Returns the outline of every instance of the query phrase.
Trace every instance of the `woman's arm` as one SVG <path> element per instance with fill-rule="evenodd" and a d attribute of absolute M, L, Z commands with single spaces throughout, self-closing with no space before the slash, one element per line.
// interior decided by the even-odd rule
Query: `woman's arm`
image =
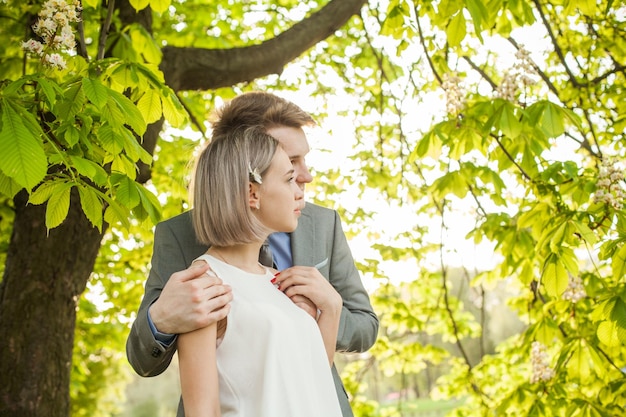
<path fill-rule="evenodd" d="M 341 312 L 341 304 L 336 308 L 327 308 L 323 310 L 320 310 L 319 316 L 317 322 L 321 332 L 330 365 L 332 366 L 336 349 L 337 336 L 339 327 L 339 323 Z"/>
<path fill-rule="evenodd" d="M 179 369 L 183 403 L 186 417 L 217 417 L 221 416 L 219 401 L 219 394 L 218 377 L 216 361 L 216 350 L 217 324 L 212 324 L 207 327 L 188 333 L 179 335 L 178 346 Z"/>

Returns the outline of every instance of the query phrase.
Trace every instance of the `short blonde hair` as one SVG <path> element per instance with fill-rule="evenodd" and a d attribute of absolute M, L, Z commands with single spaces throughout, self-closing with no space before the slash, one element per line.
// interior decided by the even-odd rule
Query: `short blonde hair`
<path fill-rule="evenodd" d="M 263 132 L 259 126 L 243 130 L 239 130 L 214 138 L 202 151 L 197 160 L 192 185 L 192 198 L 194 206 L 192 213 L 193 226 L 200 243 L 220 247 L 249 243 L 265 239 L 269 232 L 253 214 L 249 204 L 249 182 L 256 182 L 251 172 L 256 172 L 263 177 L 268 169 L 279 145 L 277 140 Z"/>

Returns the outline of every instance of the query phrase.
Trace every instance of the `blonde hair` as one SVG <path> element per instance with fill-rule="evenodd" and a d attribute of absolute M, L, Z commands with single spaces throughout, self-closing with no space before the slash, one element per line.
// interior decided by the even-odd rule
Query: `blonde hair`
<path fill-rule="evenodd" d="M 251 91 L 240 95 L 234 98 L 215 111 L 213 115 L 212 126 L 213 137 L 217 137 L 230 134 L 237 130 L 244 129 L 257 125 L 265 131 L 271 128 L 283 126 L 298 128 L 315 125 L 314 118 L 294 103 L 268 92 L 260 91 Z"/>
<path fill-rule="evenodd" d="M 192 198 L 194 206 L 192 213 L 193 228 L 200 243 L 220 247 L 248 243 L 265 239 L 269 232 L 253 214 L 249 204 L 249 184 L 256 181 L 252 173 L 259 173 L 262 179 L 269 168 L 278 147 L 278 141 L 265 133 L 258 126 L 242 130 L 238 129 L 227 134 L 216 137 L 204 148 L 197 159 L 192 185 Z"/>

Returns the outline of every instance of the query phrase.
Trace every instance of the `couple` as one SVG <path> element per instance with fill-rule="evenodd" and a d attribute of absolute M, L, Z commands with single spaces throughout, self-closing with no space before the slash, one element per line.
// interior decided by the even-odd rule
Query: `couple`
<path fill-rule="evenodd" d="M 189 212 L 159 224 L 155 231 L 155 250 L 145 295 L 127 341 L 127 352 L 130 363 L 141 376 L 154 376 L 166 369 L 177 347 L 180 351 L 181 379 L 184 400 L 200 404 L 210 396 L 217 402 L 215 382 L 206 382 L 208 388 L 195 377 L 222 378 L 218 386 L 224 415 L 237 387 L 225 385 L 225 378 L 243 378 L 249 385 L 245 400 L 256 398 L 270 406 L 269 416 L 317 415 L 301 397 L 328 396 L 328 369 L 335 350 L 363 352 L 374 343 L 378 328 L 378 321 L 354 264 L 337 212 L 302 202 L 304 185 L 312 180 L 304 159 L 309 149 L 302 127 L 313 124 L 311 117 L 294 104 L 268 93 L 252 92 L 235 98 L 221 109 L 213 126 L 213 140 L 198 161 L 197 176 L 202 179 L 195 184 L 194 224 L 200 225 L 196 237 Z M 244 177 L 247 195 L 228 193 L 217 202 L 205 198 L 213 196 L 204 182 L 227 165 Z M 282 272 L 275 277 L 259 267 L 252 255 L 270 231 L 291 232 L 303 205 L 302 214 L 296 230 L 291 233 L 272 233 L 269 238 L 275 265 Z M 279 296 L 294 303 L 280 305 L 292 313 L 278 313 L 273 302 L 249 312 L 255 320 L 239 318 L 254 304 L 247 297 L 253 295 L 273 300 Z M 332 408 L 338 397 L 343 416 L 352 416 L 348 400 L 334 365 L 332 371 L 337 392 L 331 401 L 322 401 Z M 288 373 L 292 365 L 280 366 L 271 360 L 302 362 L 316 372 L 301 368 L 307 379 Z M 213 187 L 235 187 L 234 175 L 221 173 Z M 246 234 L 227 229 L 227 223 L 243 220 L 250 220 Z M 207 166 L 214 174 L 201 173 L 202 158 L 215 158 L 220 163 Z M 270 341 L 271 332 L 260 325 L 282 330 L 289 336 Z M 194 393 L 193 386 L 201 389 L 199 403 L 187 399 L 184 393 Z M 222 370 L 222 355 L 236 361 L 238 366 Z M 271 314 L 286 322 L 268 323 L 262 314 Z M 216 211 L 230 202 L 241 210 Z M 214 152 L 224 152 L 235 151 L 230 159 L 215 156 Z M 260 404 L 253 403 L 253 416 L 261 416 Z M 216 359 L 220 374 L 209 369 Z M 291 388 L 308 392 L 296 394 L 286 392 Z M 272 136 L 281 146 L 273 150 Z M 293 180 L 281 177 L 292 171 Z M 326 359 L 324 367 L 320 366 L 320 359 Z M 297 343 L 298 348 L 283 343 Z M 178 416 L 184 415 L 181 404 Z M 304 316 L 305 310 L 315 317 Z M 214 272 L 229 285 L 224 285 Z M 236 359 L 238 353 L 246 360 Z M 250 337 L 247 342 L 238 337 Z"/>

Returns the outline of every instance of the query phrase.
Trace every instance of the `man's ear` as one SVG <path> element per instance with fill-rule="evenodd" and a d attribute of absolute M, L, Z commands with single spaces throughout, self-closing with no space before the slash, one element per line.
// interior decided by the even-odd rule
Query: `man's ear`
<path fill-rule="evenodd" d="M 260 209 L 260 200 L 259 185 L 255 183 L 250 182 L 249 185 L 249 205 L 252 210 L 256 209 L 256 210 Z"/>

